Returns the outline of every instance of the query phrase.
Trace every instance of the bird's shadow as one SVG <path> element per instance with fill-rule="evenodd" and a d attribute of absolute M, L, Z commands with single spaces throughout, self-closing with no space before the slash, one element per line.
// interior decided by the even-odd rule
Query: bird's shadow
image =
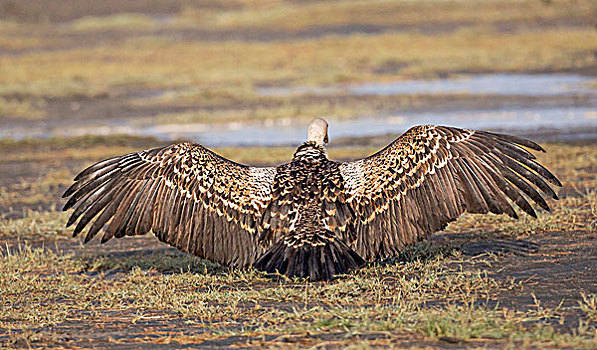
<path fill-rule="evenodd" d="M 536 253 L 540 248 L 539 244 L 528 240 L 522 239 L 511 240 L 507 239 L 486 239 L 482 238 L 477 240 L 462 242 L 464 243 L 452 243 L 438 244 L 431 241 L 423 241 L 407 247 L 396 256 L 389 258 L 375 261 L 374 263 L 383 266 L 391 265 L 401 263 L 418 262 L 432 260 L 445 256 L 450 256 L 458 253 L 470 257 L 487 254 L 502 255 L 506 254 L 525 255 Z"/>
<path fill-rule="evenodd" d="M 511 240 L 503 239 L 494 239 L 490 240 L 484 240 L 469 242 L 462 245 L 459 249 L 464 255 L 473 256 L 484 254 L 491 254 L 500 255 L 505 254 L 526 255 L 538 252 L 540 248 L 540 244 L 524 239 Z"/>
<path fill-rule="evenodd" d="M 99 274 L 110 275 L 122 272 L 128 272 L 137 269 L 165 274 L 187 273 L 207 275 L 219 275 L 230 273 L 232 269 L 210 261 L 179 251 L 174 248 L 166 247 L 162 248 L 148 248 L 132 250 L 95 252 L 81 254 L 77 258 L 85 273 L 92 275 Z M 447 256 L 452 256 L 459 253 L 468 256 L 487 254 L 501 255 L 506 254 L 524 255 L 537 252 L 539 248 L 539 244 L 526 240 L 489 239 L 480 239 L 457 244 L 440 244 L 430 241 L 423 241 L 407 247 L 395 257 L 374 261 L 368 264 L 375 266 L 385 266 L 413 262 L 423 262 Z M 294 281 L 278 274 L 266 274 L 266 276 L 275 281 Z"/>
<path fill-rule="evenodd" d="M 221 265 L 194 256 L 177 250 L 173 248 L 158 248 L 156 249 L 146 249 L 130 251 L 104 252 L 100 253 L 84 254 L 77 258 L 82 266 L 84 271 L 89 274 L 112 274 L 120 272 L 129 272 L 136 269 L 147 271 L 153 271 L 163 274 L 168 274 L 187 273 L 209 275 L 220 275 L 229 271 L 230 269 Z"/>
<path fill-rule="evenodd" d="M 437 258 L 450 255 L 457 251 L 457 248 L 451 245 L 438 245 L 428 241 L 422 241 L 415 244 L 405 247 L 398 255 L 383 259 L 379 259 L 372 262 L 370 264 L 381 266 L 385 266 L 413 262 L 422 262 L 437 259 Z"/>

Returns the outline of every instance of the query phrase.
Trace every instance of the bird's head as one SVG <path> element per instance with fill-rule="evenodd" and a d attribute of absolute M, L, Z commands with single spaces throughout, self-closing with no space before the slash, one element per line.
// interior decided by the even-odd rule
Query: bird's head
<path fill-rule="evenodd" d="M 323 145 L 325 143 L 329 142 L 328 133 L 328 123 L 324 119 L 320 118 L 315 118 L 309 123 L 308 130 L 307 141 L 312 141 L 319 145 Z"/>

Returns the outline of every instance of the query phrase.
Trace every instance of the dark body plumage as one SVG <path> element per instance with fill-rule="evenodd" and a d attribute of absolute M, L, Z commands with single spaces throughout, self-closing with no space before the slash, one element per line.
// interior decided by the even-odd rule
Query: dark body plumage
<path fill-rule="evenodd" d="M 364 263 L 364 260 L 349 247 L 351 240 L 346 229 L 347 219 L 354 217 L 354 213 L 346 201 L 344 181 L 340 171 L 340 163 L 330 161 L 324 148 L 312 142 L 306 142 L 298 148 L 291 163 L 277 167 L 273 185 L 271 202 L 263 217 L 261 239 L 267 245 L 275 245 L 258 260 L 255 267 L 270 272 L 277 272 L 293 276 L 308 277 L 313 280 L 329 279 L 336 274 L 343 273 Z"/>
<path fill-rule="evenodd" d="M 384 149 L 365 159 L 344 163 L 329 160 L 322 142 L 307 141 L 297 149 L 292 162 L 276 167 L 249 167 L 229 161 L 199 145 L 186 143 L 120 156 L 97 163 L 80 173 L 64 196 L 70 198 L 64 208 L 76 207 L 67 225 L 77 223 L 75 236 L 93 221 L 84 241 L 89 241 L 104 227 L 102 242 L 127 235 L 142 235 L 152 231 L 160 240 L 190 253 L 229 266 L 240 267 L 252 265 L 262 270 L 324 281 L 359 266 L 366 261 L 393 256 L 409 245 L 443 228 L 464 213 L 503 213 L 516 218 L 511 201 L 531 216 L 536 215 L 527 197 L 544 209 L 549 209 L 542 195 L 558 198 L 547 182 L 560 186 L 558 179 L 546 169 L 534 161 L 535 157 L 523 147 L 542 151 L 541 147 L 530 141 L 506 135 L 440 126 L 416 126 Z"/>

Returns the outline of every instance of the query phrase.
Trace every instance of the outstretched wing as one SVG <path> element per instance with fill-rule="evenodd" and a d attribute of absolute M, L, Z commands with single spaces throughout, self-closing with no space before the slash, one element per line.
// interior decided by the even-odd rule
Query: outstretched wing
<path fill-rule="evenodd" d="M 525 198 L 523 193 L 545 210 L 549 210 L 547 203 L 535 187 L 549 197 L 558 198 L 546 181 L 561 187 L 556 177 L 545 168 L 534 161 L 535 157 L 521 146 L 538 151 L 544 151 L 539 145 L 527 140 L 507 135 L 441 126 L 418 126 L 412 128 L 383 150 L 367 158 L 342 164 L 341 172 L 344 179 L 349 202 L 357 215 L 353 223 L 357 238 L 353 248 L 365 259 L 383 258 L 394 255 L 406 246 L 419 240 L 431 233 L 445 228 L 448 223 L 455 220 L 465 211 L 472 213 L 505 213 L 516 219 L 517 215 L 509 203 L 507 197 L 528 214 L 536 216 L 532 207 Z"/>
<path fill-rule="evenodd" d="M 85 239 L 87 243 L 104 227 L 102 243 L 114 237 L 120 238 L 126 235 L 143 235 L 151 230 L 160 240 L 187 252 L 230 266 L 244 266 L 250 264 L 264 252 L 257 239 L 260 219 L 271 198 L 271 191 L 276 168 L 248 167 L 228 160 L 197 144 L 183 143 L 174 145 L 125 155 L 102 161 L 86 169 L 75 178 L 75 183 L 64 193 L 63 197 L 70 197 L 63 210 L 76 207 L 66 226 L 79 222 L 74 231 L 75 236 L 93 221 Z"/>

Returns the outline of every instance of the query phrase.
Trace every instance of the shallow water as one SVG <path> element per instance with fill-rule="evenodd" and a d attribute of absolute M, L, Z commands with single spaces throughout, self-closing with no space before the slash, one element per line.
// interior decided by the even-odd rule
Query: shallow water
<path fill-rule="evenodd" d="M 413 125 L 422 124 L 436 124 L 476 129 L 503 130 L 516 134 L 540 130 L 563 131 L 585 129 L 590 132 L 566 137 L 583 138 L 595 138 L 594 131 L 597 126 L 597 108 L 585 107 L 572 107 L 568 108 L 517 108 L 479 111 L 471 110 L 440 112 L 402 112 L 380 116 L 368 116 L 347 120 L 338 120 L 327 118 L 330 123 L 329 135 L 332 140 L 340 138 L 371 136 L 404 132 Z M 297 145 L 305 140 L 306 122 L 276 122 L 272 125 L 235 123 L 227 125 L 185 124 L 139 126 L 123 121 L 106 125 L 75 127 L 57 127 L 51 130 L 44 128 L 27 128 L 10 130 L 10 135 L 0 130 L 0 137 L 8 136 L 18 139 L 29 137 L 40 138 L 52 136 L 74 136 L 88 134 L 132 134 L 157 137 L 166 140 L 183 138 L 209 146 L 271 145 Z"/>
<path fill-rule="evenodd" d="M 320 95 L 338 93 L 357 95 L 385 95 L 408 94 L 468 94 L 499 95 L 536 96 L 570 95 L 592 93 L 596 92 L 588 84 L 596 79 L 580 75 L 568 74 L 486 74 L 482 75 L 473 75 L 456 78 L 431 80 L 407 80 L 388 83 L 372 83 L 349 85 L 340 85 L 321 87 L 277 87 L 261 88 L 256 91 L 261 94 L 267 96 L 281 96 L 307 94 Z"/>
<path fill-rule="evenodd" d="M 551 108 L 547 109 L 525 108 L 516 109 L 489 111 L 464 111 L 412 113 L 399 113 L 374 117 L 367 116 L 349 120 L 335 120 L 329 117 L 330 127 L 329 133 L 332 140 L 337 138 L 369 136 L 392 133 L 400 133 L 417 124 L 435 124 L 470 128 L 475 129 L 491 129 L 510 130 L 515 133 L 527 130 L 549 129 L 564 130 L 597 127 L 597 108 Z M 299 144 L 305 140 L 306 125 L 302 124 L 280 125 L 269 127 L 261 125 L 251 125 L 241 128 L 208 128 L 202 131 L 203 125 L 192 126 L 183 126 L 177 129 L 170 127 L 168 131 L 157 127 L 152 127 L 145 130 L 148 134 L 165 139 L 180 137 L 187 138 L 208 145 L 218 146 L 233 145 L 272 145 Z"/>
<path fill-rule="evenodd" d="M 589 106 L 548 106 L 539 104 L 486 110 L 455 109 L 447 111 L 396 112 L 379 115 L 366 115 L 348 120 L 338 120 L 331 116 L 324 116 L 330 123 L 330 136 L 332 140 L 340 138 L 372 136 L 383 134 L 400 133 L 417 124 L 437 124 L 477 129 L 502 130 L 517 134 L 547 130 L 559 132 L 575 131 L 574 135 L 566 135 L 561 138 L 596 139 L 597 117 L 597 90 L 590 88 L 589 83 L 595 78 L 576 75 L 553 74 L 549 75 L 497 74 L 474 76 L 464 79 L 406 81 L 389 84 L 367 84 L 342 87 L 342 93 L 361 94 L 383 94 L 424 93 L 429 94 L 467 92 L 477 94 L 543 96 L 570 95 L 572 100 L 577 95 L 589 96 Z M 239 122 L 224 124 L 161 124 L 139 125 L 129 120 L 112 120 L 108 122 L 97 121 L 78 126 L 50 125 L 39 124 L 34 126 L 20 127 L 16 126 L 0 128 L 0 137 L 8 137 L 16 139 L 93 134 L 107 135 L 120 133 L 152 136 L 167 140 L 182 138 L 201 143 L 207 146 L 269 145 L 297 145 L 304 141 L 307 121 L 300 121 L 284 118 L 259 123 Z M 328 94 L 338 87 L 302 88 L 271 88 L 259 92 L 272 94 L 317 93 Z M 155 91 L 148 91 L 148 97 L 160 93 Z"/>

